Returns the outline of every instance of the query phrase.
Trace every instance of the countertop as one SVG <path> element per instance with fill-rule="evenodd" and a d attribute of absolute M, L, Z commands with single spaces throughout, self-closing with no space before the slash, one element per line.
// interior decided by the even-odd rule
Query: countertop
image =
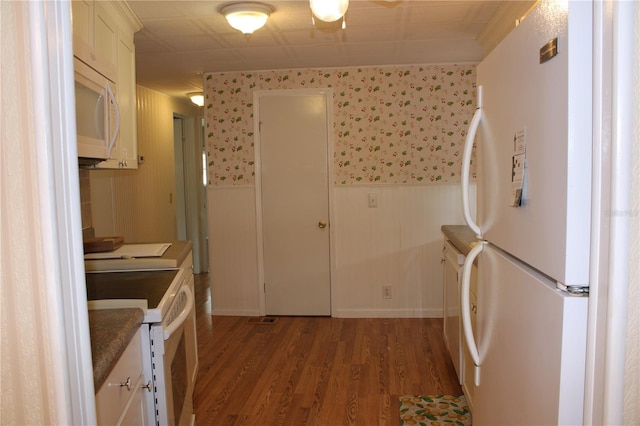
<path fill-rule="evenodd" d="M 440 228 L 442 232 L 460 252 L 467 256 L 471 250 L 471 243 L 477 241 L 476 234 L 466 225 L 444 225 Z"/>
<path fill-rule="evenodd" d="M 121 270 L 119 271 L 147 269 L 157 269 L 178 268 L 192 249 L 192 243 L 189 239 L 179 241 L 168 241 L 172 244 L 161 257 L 136 258 L 128 259 L 111 259 L 85 260 L 85 271 L 88 272 Z"/>
<path fill-rule="evenodd" d="M 97 393 L 142 323 L 144 316 L 144 310 L 137 308 L 90 310 L 89 316 L 94 382 L 94 388 Z"/>

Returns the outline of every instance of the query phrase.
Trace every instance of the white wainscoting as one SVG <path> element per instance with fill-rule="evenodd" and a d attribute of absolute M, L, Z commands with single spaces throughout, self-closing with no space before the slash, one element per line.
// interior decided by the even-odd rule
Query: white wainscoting
<path fill-rule="evenodd" d="M 440 228 L 443 224 L 463 224 L 460 185 L 438 184 L 421 186 L 408 185 L 363 187 L 345 186 L 335 188 L 334 223 L 335 270 L 333 288 L 333 317 L 441 317 L 443 300 L 441 255 L 442 251 L 442 236 Z M 369 193 L 377 196 L 377 208 L 372 208 L 368 206 Z M 383 299 L 383 286 L 391 286 L 391 299 Z M 470 191 L 475 201 L 475 187 Z"/>
<path fill-rule="evenodd" d="M 442 236 L 440 228 L 443 224 L 463 224 L 460 186 L 455 184 L 438 184 L 434 185 L 396 185 L 340 186 L 334 188 L 331 226 L 333 255 L 332 294 L 332 317 L 442 317 L 442 268 L 441 264 Z M 259 315 L 260 310 L 256 237 L 254 186 L 237 187 L 213 187 L 208 190 L 209 231 L 210 239 L 210 277 L 213 303 L 212 310 L 214 315 Z M 371 209 L 368 205 L 369 193 L 377 196 L 377 207 Z M 383 286 L 391 286 L 392 299 L 383 299 Z M 472 205 L 475 206 L 475 186 L 471 186 Z"/>
<path fill-rule="evenodd" d="M 212 311 L 214 315 L 260 316 L 258 286 L 255 190 L 253 186 L 238 186 L 236 187 L 209 187 L 207 191 L 207 202 L 209 237 L 209 278 L 211 287 Z"/>

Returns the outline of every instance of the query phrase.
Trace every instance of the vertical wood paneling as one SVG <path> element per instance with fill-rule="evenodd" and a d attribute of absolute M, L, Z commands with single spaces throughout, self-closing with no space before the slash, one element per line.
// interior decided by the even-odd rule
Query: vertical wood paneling
<path fill-rule="evenodd" d="M 173 108 L 171 98 L 138 85 L 137 92 L 138 154 L 144 156 L 145 162 L 139 165 L 137 172 L 125 172 L 126 179 L 116 180 L 116 193 L 126 196 L 133 202 L 137 241 L 168 240 L 177 238 L 175 218 L 175 179 L 173 125 Z M 129 178 L 135 177 L 135 193 L 127 193 Z M 126 206 L 125 200 L 119 200 L 116 195 L 115 201 L 119 205 Z"/>
<path fill-rule="evenodd" d="M 344 186 L 335 188 L 335 219 L 333 223 L 336 255 L 334 291 L 334 315 L 344 317 L 438 317 L 442 315 L 442 274 L 440 262 L 442 236 L 439 228 L 444 224 L 464 224 L 461 214 L 461 200 L 459 185 L 428 185 L 424 186 L 380 186 L 362 187 Z M 368 194 L 375 194 L 378 199 L 378 208 L 368 208 Z M 392 299 L 382 299 L 382 286 L 392 286 Z"/>
<path fill-rule="evenodd" d="M 258 316 L 260 311 L 258 288 L 258 278 L 255 192 L 253 187 L 209 187 L 207 192 L 209 235 L 209 259 L 211 282 L 212 305 L 213 313 L 217 315 L 245 315 Z"/>
<path fill-rule="evenodd" d="M 342 186 L 334 188 L 334 219 L 331 226 L 335 258 L 332 288 L 332 316 L 345 317 L 438 317 L 442 316 L 441 226 L 445 224 L 463 224 L 460 185 L 439 184 L 419 186 L 406 185 Z M 208 191 L 210 242 L 210 266 L 214 312 L 218 314 L 241 315 L 256 315 L 259 310 L 256 246 L 255 196 L 253 187 L 210 187 Z M 382 285 L 392 286 L 392 299 L 382 299 Z M 377 194 L 378 208 L 368 208 L 368 194 Z M 475 187 L 470 192 L 475 198 Z"/>

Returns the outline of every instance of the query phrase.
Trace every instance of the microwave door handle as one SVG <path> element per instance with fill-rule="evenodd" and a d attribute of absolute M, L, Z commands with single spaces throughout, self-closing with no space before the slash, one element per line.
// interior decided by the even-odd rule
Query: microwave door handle
<path fill-rule="evenodd" d="M 110 139 L 108 147 L 108 156 L 110 159 L 112 148 L 114 147 L 118 134 L 120 126 L 120 113 L 117 101 L 110 86 L 108 82 L 106 84 L 106 92 L 109 99 L 109 103 L 112 103 L 114 105 L 115 115 L 115 127 Z"/>
<path fill-rule="evenodd" d="M 164 340 L 168 340 L 175 331 L 183 325 L 194 306 L 194 299 L 193 294 L 190 287 L 186 286 L 180 290 L 181 293 L 185 293 L 186 298 L 186 302 L 183 311 L 163 330 L 164 336 Z"/>

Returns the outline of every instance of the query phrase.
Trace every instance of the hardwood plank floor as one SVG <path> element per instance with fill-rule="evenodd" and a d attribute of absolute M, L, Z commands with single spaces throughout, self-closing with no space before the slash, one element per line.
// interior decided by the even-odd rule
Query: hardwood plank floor
<path fill-rule="evenodd" d="M 399 396 L 406 394 L 460 394 L 461 390 L 442 339 L 442 319 L 348 319 L 321 317 L 276 317 L 274 323 L 266 324 L 247 317 L 212 316 L 210 295 L 207 274 L 196 275 L 197 327 L 199 354 L 199 371 L 194 393 L 194 407 L 197 425 L 318 425 L 322 426 L 345 425 L 399 425 Z"/>

